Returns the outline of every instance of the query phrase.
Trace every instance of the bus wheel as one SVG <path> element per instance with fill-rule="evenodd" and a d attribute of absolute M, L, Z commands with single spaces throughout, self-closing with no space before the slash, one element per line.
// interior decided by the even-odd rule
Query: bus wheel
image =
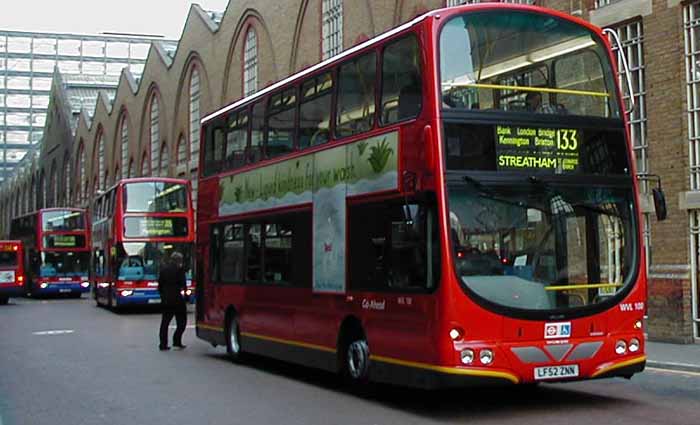
<path fill-rule="evenodd" d="M 366 379 L 369 366 L 369 349 L 367 341 L 363 336 L 352 340 L 347 346 L 345 354 L 344 371 L 347 378 L 354 382 L 359 382 Z"/>
<path fill-rule="evenodd" d="M 10 297 L 4 296 L 0 296 L 0 305 L 4 305 L 8 304 L 9 298 Z"/>
<path fill-rule="evenodd" d="M 241 360 L 242 356 L 240 341 L 240 332 L 238 323 L 235 315 L 231 314 L 228 321 L 226 329 L 227 333 L 226 346 L 228 355 L 231 360 L 235 362 L 239 362 Z"/>

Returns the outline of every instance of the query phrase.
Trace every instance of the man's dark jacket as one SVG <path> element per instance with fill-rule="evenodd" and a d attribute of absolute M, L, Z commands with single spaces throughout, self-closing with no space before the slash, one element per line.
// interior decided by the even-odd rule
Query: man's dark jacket
<path fill-rule="evenodd" d="M 181 294 L 186 288 L 186 274 L 183 268 L 172 262 L 168 262 L 161 267 L 158 279 L 158 287 L 161 297 L 161 304 L 164 309 L 178 311 L 176 310 L 186 309 L 186 302 Z"/>

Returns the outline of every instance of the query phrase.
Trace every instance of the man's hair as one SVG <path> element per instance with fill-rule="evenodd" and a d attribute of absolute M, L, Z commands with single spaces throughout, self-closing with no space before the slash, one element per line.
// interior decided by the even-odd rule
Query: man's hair
<path fill-rule="evenodd" d="M 184 261 L 184 257 L 182 253 L 175 251 L 170 256 L 171 261 L 178 264 L 183 262 Z"/>

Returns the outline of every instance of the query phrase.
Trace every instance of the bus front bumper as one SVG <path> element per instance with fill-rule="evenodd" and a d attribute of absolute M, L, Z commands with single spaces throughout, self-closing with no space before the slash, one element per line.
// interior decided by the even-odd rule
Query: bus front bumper
<path fill-rule="evenodd" d="M 42 282 L 34 284 L 33 292 L 39 294 L 80 294 L 90 292 L 90 285 L 85 281 L 76 281 L 74 282 Z"/>
<path fill-rule="evenodd" d="M 119 289 L 115 291 L 114 298 L 116 306 L 141 305 L 159 305 L 161 302 L 159 291 L 155 290 L 151 290 L 135 288 L 133 289 Z"/>
<path fill-rule="evenodd" d="M 24 294 L 24 288 L 22 284 L 17 284 L 11 283 L 13 284 L 0 284 L 0 297 L 16 297 L 20 296 Z"/>

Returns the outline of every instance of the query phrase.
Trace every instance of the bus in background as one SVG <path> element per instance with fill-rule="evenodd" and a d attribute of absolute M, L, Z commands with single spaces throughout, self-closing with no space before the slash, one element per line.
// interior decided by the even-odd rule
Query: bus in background
<path fill-rule="evenodd" d="M 161 263 L 167 260 L 172 252 L 177 251 L 184 255 L 187 268 L 187 290 L 185 296 L 192 295 L 191 265 L 194 236 L 194 220 L 190 192 L 190 183 L 186 180 L 167 178 L 135 178 L 121 180 L 94 200 L 91 211 L 92 221 L 92 244 L 91 281 L 94 287 L 94 295 L 97 305 L 116 309 L 122 306 L 160 304 L 157 279 Z"/>
<path fill-rule="evenodd" d="M 24 250 L 21 241 L 18 240 L 0 241 L 0 305 L 4 305 L 8 303 L 9 298 L 22 295 L 24 291 L 24 278 L 25 280 L 24 268 L 22 259 Z"/>
<path fill-rule="evenodd" d="M 627 378 L 643 370 L 646 360 L 642 324 L 646 306 L 646 280 L 635 169 L 612 49 L 603 31 L 584 21 L 549 9 L 522 5 L 487 3 L 435 10 L 210 114 L 202 120 L 197 233 L 197 336 L 225 347 L 234 361 L 245 351 L 340 372 L 353 381 L 373 380 L 422 387 L 567 381 L 618 376 Z"/>
<path fill-rule="evenodd" d="M 30 296 L 43 295 L 62 294 L 80 297 L 82 293 L 89 292 L 88 270 L 89 258 L 89 233 L 85 210 L 76 208 L 47 208 L 15 218 L 11 221 L 10 238 L 23 241 L 24 252 L 25 292 Z"/>

